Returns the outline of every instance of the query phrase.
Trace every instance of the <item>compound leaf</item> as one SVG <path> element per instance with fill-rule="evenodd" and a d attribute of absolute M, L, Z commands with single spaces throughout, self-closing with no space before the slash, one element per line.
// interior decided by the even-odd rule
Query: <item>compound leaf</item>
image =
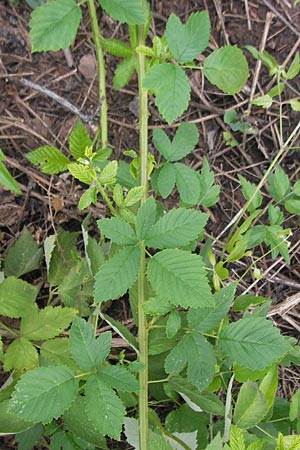
<path fill-rule="evenodd" d="M 30 340 L 44 340 L 53 338 L 59 334 L 69 326 L 74 317 L 77 313 L 76 309 L 72 308 L 57 306 L 56 307 L 48 306 L 41 310 L 33 308 L 30 314 L 24 317 L 21 322 L 20 335 Z"/>
<path fill-rule="evenodd" d="M 139 390 L 139 384 L 135 376 L 126 369 L 126 368 L 119 365 L 109 365 L 99 368 L 97 375 L 100 380 L 107 385 L 119 391 L 126 392 L 134 392 Z"/>
<path fill-rule="evenodd" d="M 101 7 L 114 19 L 122 23 L 126 22 L 125 23 L 133 25 L 136 24 L 141 24 L 146 22 L 147 17 L 146 13 L 147 13 L 146 5 L 144 0 L 99 0 Z"/>
<path fill-rule="evenodd" d="M 67 165 L 67 168 L 72 175 L 73 177 L 86 184 L 91 184 L 93 180 L 93 175 L 92 175 L 90 167 L 80 163 L 71 163 Z"/>
<path fill-rule="evenodd" d="M 198 175 L 193 169 L 189 167 L 184 164 L 179 163 L 175 163 L 173 166 L 175 170 L 176 176 L 176 185 L 180 195 L 181 200 L 186 204 L 190 205 L 194 205 L 198 203 L 200 192 L 200 187 L 199 182 Z"/>
<path fill-rule="evenodd" d="M 210 24 L 208 14 L 206 11 L 191 14 L 186 25 L 182 24 L 179 18 L 173 13 L 169 18 L 166 27 L 166 39 L 170 50 L 175 59 L 180 63 L 190 62 L 198 57 L 201 52 L 208 46 L 210 35 Z"/>
<path fill-rule="evenodd" d="M 148 231 L 155 222 L 156 216 L 156 205 L 155 201 L 153 197 L 149 197 L 138 210 L 136 220 L 136 233 L 139 240 L 144 239 Z"/>
<path fill-rule="evenodd" d="M 185 308 L 192 307 L 198 307 L 209 306 L 213 307 L 214 303 L 201 256 L 195 254 L 191 254 L 186 251 L 174 249 L 167 249 L 156 254 L 148 263 L 147 274 L 149 281 L 159 297 L 163 298 L 175 306 L 180 305 Z"/>
<path fill-rule="evenodd" d="M 137 247 L 129 246 L 124 248 L 103 264 L 95 277 L 96 278 L 94 295 L 96 303 L 114 299 L 121 296 L 132 286 L 136 279 L 138 274 L 140 257 L 140 249 Z"/>
<path fill-rule="evenodd" d="M 169 124 L 175 120 L 187 109 L 190 98 L 190 87 L 188 78 L 183 69 L 170 63 L 163 63 L 154 66 L 148 71 L 144 79 L 144 87 L 151 90 L 156 96 L 156 105 L 160 113 Z"/>
<path fill-rule="evenodd" d="M 53 1 L 43 4 L 32 12 L 31 19 L 29 25 L 31 29 L 30 34 L 32 45 L 32 52 L 48 51 L 51 50 L 55 51 L 66 48 L 71 45 L 77 31 L 81 18 L 81 9 L 75 0 L 53 0 Z"/>
<path fill-rule="evenodd" d="M 277 166 L 275 170 L 274 174 L 270 174 L 268 178 L 269 188 L 269 190 L 272 196 L 276 202 L 279 202 L 290 192 L 291 188 L 289 178 L 288 176 L 280 166 Z"/>
<path fill-rule="evenodd" d="M 10 411 L 9 412 L 9 407 L 10 403 L 9 400 L 5 400 L 0 403 L 0 436 L 19 433 L 23 432 L 33 427 L 35 425 L 32 423 L 20 418 Z"/>
<path fill-rule="evenodd" d="M 85 386 L 87 413 L 90 420 L 101 435 L 107 435 L 115 439 L 119 439 L 126 411 L 121 401 L 114 391 L 108 386 L 98 377 L 95 375 L 91 375 L 88 380 Z"/>
<path fill-rule="evenodd" d="M 113 86 L 115 90 L 119 90 L 121 89 L 128 84 L 131 78 L 133 73 L 136 66 L 136 59 L 135 55 L 125 59 L 120 63 L 118 65 L 114 73 L 113 84 Z"/>
<path fill-rule="evenodd" d="M 12 276 L 5 279 L 0 285 L 0 314 L 7 317 L 11 318 L 15 318 L 22 317 L 31 313 L 33 305 L 36 299 L 37 293 L 38 292 L 36 287 L 20 279 L 19 279 Z"/>
<path fill-rule="evenodd" d="M 220 333 L 219 344 L 223 351 L 234 361 L 244 366 L 254 370 L 262 370 L 271 365 L 286 354 L 291 348 L 286 339 L 282 336 L 277 328 L 273 327 L 272 322 L 263 318 L 244 318 L 232 323 Z"/>
<path fill-rule="evenodd" d="M 245 57 L 240 49 L 235 46 L 228 45 L 215 51 L 208 56 L 204 62 L 204 74 L 213 85 L 215 85 L 224 92 L 232 95 L 240 91 L 246 82 L 248 77 L 248 65 Z"/>
<path fill-rule="evenodd" d="M 66 409 L 71 405 L 78 391 L 78 382 L 73 371 L 67 367 L 63 366 L 57 366 L 55 367 L 40 367 L 26 373 L 21 377 L 16 386 L 15 391 L 10 402 L 10 411 L 23 419 L 37 423 L 49 423 L 53 418 L 57 418 L 63 414 Z"/>
<path fill-rule="evenodd" d="M 122 245 L 133 245 L 137 243 L 137 239 L 134 232 L 132 228 L 124 219 L 114 218 L 102 219 L 98 220 L 97 223 L 100 230 L 106 237 L 117 244 Z"/>
<path fill-rule="evenodd" d="M 169 156 L 170 161 L 174 162 L 183 158 L 194 150 L 199 138 L 199 134 L 196 125 L 192 123 L 187 123 L 183 122 L 179 126 L 172 142 L 172 148 L 171 153 Z"/>
<path fill-rule="evenodd" d="M 164 199 L 168 197 L 171 193 L 175 185 L 176 178 L 176 174 L 174 169 L 174 165 L 169 163 L 165 163 L 159 170 L 158 178 L 157 182 L 158 188 L 160 194 Z"/>
<path fill-rule="evenodd" d="M 6 276 L 14 275 L 15 277 L 19 277 L 23 275 L 39 268 L 41 264 L 42 258 L 42 249 L 39 248 L 37 243 L 34 239 L 31 234 L 26 227 L 22 231 L 19 237 L 16 241 L 13 246 L 10 247 L 5 258 L 4 263 L 4 271 Z"/>
<path fill-rule="evenodd" d="M 110 332 L 106 332 L 102 334 L 96 339 L 94 336 L 93 329 L 90 323 L 77 316 L 74 320 L 70 330 L 70 352 L 77 365 L 82 369 L 86 371 L 90 371 L 97 367 L 104 362 L 110 351 L 112 338 Z"/>
<path fill-rule="evenodd" d="M 167 248 L 175 248 L 186 245 L 197 237 L 202 231 L 208 219 L 208 215 L 195 210 L 183 208 L 178 208 L 170 211 L 151 227 L 145 238 L 145 242 L 147 246 L 160 249 Z"/>
<path fill-rule="evenodd" d="M 203 165 L 201 171 L 199 175 L 200 191 L 200 195 L 197 203 L 205 207 L 210 207 L 215 204 L 218 200 L 220 189 L 219 185 L 214 185 L 214 172 L 210 170 L 210 166 L 206 157 L 203 157 Z"/>
<path fill-rule="evenodd" d="M 67 170 L 68 166 L 70 162 L 68 158 L 58 149 L 54 147 L 48 146 L 44 146 L 32 151 L 27 153 L 25 156 L 30 162 L 36 166 L 39 166 L 41 171 L 47 174 L 56 174 Z"/>
<path fill-rule="evenodd" d="M 28 340 L 21 337 L 17 339 L 11 344 L 9 346 L 5 354 L 4 363 L 4 370 L 9 371 L 13 369 L 21 371 L 25 370 L 29 370 L 34 368 L 38 366 L 38 354 L 36 348 Z"/>

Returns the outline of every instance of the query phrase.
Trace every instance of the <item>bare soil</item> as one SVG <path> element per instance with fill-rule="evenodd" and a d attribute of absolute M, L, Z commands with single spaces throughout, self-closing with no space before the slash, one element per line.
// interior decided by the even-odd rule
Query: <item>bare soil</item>
<path fill-rule="evenodd" d="M 69 66 L 63 51 L 31 54 L 28 22 L 31 10 L 23 0 L 16 4 L 0 0 L 0 146 L 7 157 L 7 166 L 17 179 L 22 189 L 22 195 L 16 196 L 0 187 L 0 246 L 2 257 L 26 225 L 40 244 L 56 228 L 79 232 L 84 214 L 78 211 L 77 205 L 82 189 L 69 175 L 47 177 L 34 168 L 23 155 L 27 152 L 45 144 L 60 147 L 67 152 L 67 137 L 76 120 L 75 115 L 54 102 L 51 98 L 25 86 L 21 79 L 27 79 L 58 94 L 88 114 L 93 114 L 97 109 L 97 83 L 93 58 L 93 48 L 87 12 L 83 6 L 84 16 L 77 38 L 71 49 L 72 62 Z M 208 233 L 218 237 L 242 207 L 244 201 L 239 189 L 237 174 L 241 174 L 256 184 L 278 151 L 279 122 L 276 107 L 269 111 L 253 106 L 248 116 L 250 93 L 263 94 L 271 87 L 273 82 L 265 68 L 260 69 L 256 84 L 253 80 L 257 71 L 256 62 L 245 49 L 250 69 L 250 77 L 242 92 L 234 97 L 223 95 L 202 78 L 201 73 L 190 74 L 192 101 L 182 120 L 197 120 L 201 137 L 197 148 L 188 160 L 191 167 L 201 170 L 203 156 L 207 157 L 221 188 L 221 202 L 209 210 L 210 220 Z M 300 42 L 300 6 L 293 7 L 293 0 L 177 0 L 152 0 L 153 18 L 151 35 L 162 35 L 167 18 L 174 11 L 184 22 L 190 13 L 205 9 L 209 11 L 212 33 L 209 51 L 227 44 L 248 45 L 267 50 L 281 64 L 289 64 L 298 50 Z M 247 278 L 240 284 L 240 292 L 247 290 L 255 294 L 268 296 L 274 299 L 272 319 L 286 335 L 297 336 L 300 330 L 299 309 L 297 303 L 300 299 L 300 244 L 299 217 L 288 217 L 286 225 L 292 228 L 291 249 L 291 264 L 287 265 L 280 257 L 275 261 L 269 256 L 259 262 L 264 277 L 260 281 Z M 112 79 L 118 60 L 106 54 L 108 85 L 109 123 L 109 141 L 114 150 L 114 158 L 122 158 L 123 150 L 138 149 L 137 120 L 134 107 L 137 97 L 136 78 L 132 79 L 127 87 L 118 92 L 113 90 Z M 259 129 L 258 136 L 236 134 L 239 144 L 235 149 L 225 145 L 222 133 L 229 128 L 223 121 L 225 110 L 236 107 L 240 117 L 247 116 L 248 121 Z M 281 372 L 280 394 L 288 399 L 299 385 L 300 370 L 297 367 Z M 99 18 L 104 36 L 128 40 L 126 27 L 117 25 L 104 13 L 99 10 Z M 299 151 L 287 151 L 282 166 L 293 183 L 299 178 L 300 166 Z M 284 136 L 288 137 L 299 120 L 299 113 L 294 112 L 286 105 L 284 109 Z M 150 127 L 161 126 L 172 134 L 180 122 L 169 127 L 164 124 L 151 99 L 150 108 Z M 285 92 L 286 98 L 300 98 L 300 81 L 298 76 Z M 131 316 L 122 301 L 120 307 L 115 307 L 114 314 L 123 321 Z M 16 449 L 14 437 L 0 438 L 0 449 Z M 96 220 L 106 213 L 104 205 L 100 204 L 91 210 Z M 243 272 L 247 261 L 233 268 L 236 275 Z M 125 445 L 112 443 L 111 448 L 130 449 Z M 169 202 L 169 207 L 178 203 L 176 193 Z M 299 136 L 295 136 L 293 146 L 299 145 Z"/>

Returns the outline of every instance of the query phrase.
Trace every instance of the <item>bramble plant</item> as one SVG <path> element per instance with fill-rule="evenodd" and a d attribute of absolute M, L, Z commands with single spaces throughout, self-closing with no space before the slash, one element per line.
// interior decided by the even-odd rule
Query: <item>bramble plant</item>
<path fill-rule="evenodd" d="M 165 35 L 153 39 L 152 45 L 145 45 L 152 16 L 148 5 L 142 0 L 99 0 L 100 6 L 114 19 L 129 26 L 130 44 L 102 37 L 97 19 L 94 0 L 87 0 L 98 65 L 100 113 L 99 131 L 93 139 L 79 119 L 70 134 L 68 157 L 55 147 L 43 146 L 27 154 L 27 158 L 45 173 L 52 174 L 68 171 L 87 187 L 79 200 L 79 208 L 84 209 L 97 202 L 99 196 L 106 204 L 111 216 L 97 221 L 101 237 L 99 242 L 88 233 L 89 214 L 82 224 L 84 255 L 79 252 L 76 245 L 79 233 L 60 231 L 45 239 L 43 252 L 25 228 L 6 256 L 0 289 L 0 315 L 20 320 L 19 330 L 13 329 L 3 321 L 4 336 L 13 341 L 1 351 L 5 371 L 11 373 L 0 393 L 0 433 L 15 434 L 20 450 L 30 450 L 39 442 L 51 450 L 107 449 L 107 437 L 118 440 L 125 435 L 129 445 L 139 450 L 206 449 L 256 450 L 267 449 L 296 449 L 300 444 L 295 432 L 300 432 L 299 389 L 290 402 L 276 396 L 278 381 L 278 366 L 299 363 L 299 348 L 293 338 L 283 337 L 266 317 L 270 300 L 249 294 L 236 297 L 237 282 L 229 282 L 229 271 L 225 266 L 251 253 L 251 249 L 262 243 L 269 245 L 273 257 L 280 253 L 288 260 L 288 231 L 282 227 L 283 216 L 278 204 L 293 214 L 299 205 L 299 181 L 292 187 L 280 167 L 272 166 L 258 187 L 239 176 L 246 203 L 241 215 L 242 223 L 233 225 L 218 263 L 209 240 L 196 252 L 198 243 L 204 239 L 208 214 L 200 210 L 218 203 L 219 189 L 205 157 L 200 174 L 184 164 L 183 159 L 194 150 L 199 138 L 197 127 L 192 123 L 181 123 L 172 139 L 161 129 L 154 129 L 152 140 L 157 152 L 148 153 L 148 95 L 153 93 L 159 113 L 169 124 L 181 116 L 190 103 L 190 86 L 186 70 L 201 70 L 209 82 L 228 94 L 235 94 L 244 86 L 248 76 L 247 62 L 241 50 L 235 46 L 228 46 L 212 51 L 200 66 L 197 59 L 207 48 L 210 37 L 210 22 L 206 11 L 192 14 L 184 25 L 174 13 L 168 18 Z M 107 122 L 107 106 L 103 50 L 123 59 L 115 72 L 114 87 L 119 89 L 129 82 L 134 69 L 138 75 L 140 152 L 130 151 L 131 164 L 111 159 Z M 82 5 L 73 0 L 53 0 L 35 9 L 30 23 L 33 52 L 64 49 L 72 44 L 80 22 Z M 138 337 L 106 313 L 105 303 L 128 294 Z M 43 253 L 46 263 L 49 292 L 46 308 L 38 308 L 36 301 L 38 289 L 19 277 L 41 267 Z M 112 332 L 98 332 L 99 318 L 108 323 L 136 354 L 136 359 L 128 358 L 125 351 L 111 352 Z M 270 205 L 268 212 L 270 225 L 252 225 L 261 213 L 262 197 L 260 191 L 267 178 L 270 193 L 278 205 Z M 162 199 L 168 198 L 176 186 L 180 199 L 180 206 L 166 212 Z M 154 406 L 167 401 L 174 406 L 162 424 Z M 240 320 L 231 321 L 228 314 L 231 306 L 235 312 L 242 312 Z M 241 385 L 237 395 L 233 389 L 233 381 Z M 56 306 L 56 296 L 64 306 Z"/>

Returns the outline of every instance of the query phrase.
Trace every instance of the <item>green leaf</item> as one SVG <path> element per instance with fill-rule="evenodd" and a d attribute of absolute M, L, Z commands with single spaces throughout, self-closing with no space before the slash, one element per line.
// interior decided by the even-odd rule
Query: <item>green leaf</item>
<path fill-rule="evenodd" d="M 111 54 L 111 55 L 119 57 L 127 58 L 131 57 L 133 52 L 131 48 L 124 42 L 117 39 L 112 38 L 108 38 L 106 39 L 102 38 L 101 40 L 101 44 L 103 49 Z"/>
<path fill-rule="evenodd" d="M 163 199 L 166 199 L 171 193 L 175 185 L 176 178 L 176 174 L 174 169 L 174 165 L 169 163 L 166 163 L 159 169 L 159 173 L 157 183 L 159 192 Z"/>
<path fill-rule="evenodd" d="M 269 410 L 273 406 L 275 399 L 277 391 L 278 383 L 278 368 L 276 364 L 269 369 L 267 373 L 262 380 L 259 386 L 259 390 L 263 393 L 264 397 L 267 401 L 268 406 Z"/>
<path fill-rule="evenodd" d="M 189 327 L 201 332 L 206 332 L 218 326 L 221 321 L 227 314 L 234 297 L 236 289 L 236 284 L 232 283 L 214 294 L 213 297 L 215 304 L 215 308 L 207 308 L 195 309 L 193 308 L 188 311 L 188 321 Z"/>
<path fill-rule="evenodd" d="M 206 157 L 203 157 L 203 165 L 201 171 L 199 175 L 200 191 L 200 195 L 198 199 L 197 203 L 205 207 L 210 207 L 214 205 L 218 201 L 219 197 L 220 188 L 218 185 L 214 185 L 214 172 L 210 170 L 210 166 Z"/>
<path fill-rule="evenodd" d="M 118 167 L 118 161 L 114 160 L 109 162 L 108 163 L 101 172 L 99 178 L 98 178 L 100 183 L 103 184 L 113 184 L 115 181 L 117 175 Z"/>
<path fill-rule="evenodd" d="M 190 205 L 194 205 L 198 203 L 200 192 L 200 187 L 199 183 L 198 174 L 192 169 L 184 164 L 179 163 L 175 163 L 173 166 L 175 170 L 176 178 L 176 185 L 180 195 L 181 200 L 186 204 Z"/>
<path fill-rule="evenodd" d="M 199 138 L 199 134 L 196 125 L 192 123 L 182 122 L 177 130 L 172 143 L 169 139 L 166 133 L 162 130 L 158 128 L 154 129 L 153 136 L 153 141 L 155 146 L 159 152 L 163 155 L 165 159 L 172 162 L 180 160 L 193 151 L 197 143 Z"/>
<path fill-rule="evenodd" d="M 216 359 L 212 347 L 202 335 L 192 333 L 185 336 L 169 354 L 166 359 L 165 364 L 165 369 L 167 373 L 174 375 L 178 375 L 185 367 L 187 364 L 187 375 L 188 381 L 194 385 L 200 390 L 205 389 L 211 382 L 215 373 Z"/>
<path fill-rule="evenodd" d="M 169 315 L 168 318 L 166 328 L 166 334 L 169 339 L 174 337 L 177 333 L 179 330 L 181 326 L 181 317 L 178 311 L 176 310 L 172 310 Z"/>
<path fill-rule="evenodd" d="M 76 379 L 73 371 L 67 367 L 60 366 L 54 367 L 41 367 L 28 372 L 21 377 L 16 386 L 15 391 L 10 402 L 10 411 L 23 419 L 37 423 L 49 423 L 53 418 L 57 418 L 65 412 L 74 400 L 78 390 L 78 380 Z"/>
<path fill-rule="evenodd" d="M 209 445 L 207 446 L 205 450 L 222 450 L 223 448 L 223 441 L 221 437 L 220 432 L 218 432 L 218 433 L 213 439 Z"/>
<path fill-rule="evenodd" d="M 92 142 L 87 131 L 84 126 L 81 120 L 77 118 L 77 121 L 69 137 L 69 148 L 72 155 L 77 161 L 80 158 L 85 158 L 85 152 L 86 148 L 92 146 Z"/>
<path fill-rule="evenodd" d="M 94 185 L 93 187 L 88 188 L 82 195 L 79 201 L 78 205 L 78 209 L 81 210 L 82 210 L 88 207 L 92 204 L 96 203 L 97 199 L 97 189 Z"/>
<path fill-rule="evenodd" d="M 287 72 L 286 76 L 288 80 L 290 80 L 296 77 L 298 74 L 300 70 L 300 63 L 299 52 L 297 52 Z"/>
<path fill-rule="evenodd" d="M 181 405 L 177 409 L 173 409 L 166 417 L 165 424 L 166 430 L 172 433 L 177 432 L 192 432 L 199 429 L 203 424 L 205 428 L 209 423 L 209 418 L 205 415 L 200 414 L 191 409 L 186 403 Z"/>
<path fill-rule="evenodd" d="M 78 368 L 71 357 L 70 353 L 69 342 L 69 338 L 54 338 L 43 343 L 40 349 L 40 355 L 47 360 L 52 362 L 56 365 L 64 365 L 69 367 L 76 372 L 78 371 Z"/>
<path fill-rule="evenodd" d="M 187 109 L 190 98 L 190 87 L 188 78 L 183 69 L 170 63 L 163 63 L 154 66 L 148 71 L 144 79 L 143 85 L 146 89 L 150 89 L 156 96 L 156 105 L 160 113 L 169 124 L 178 118 Z"/>
<path fill-rule="evenodd" d="M 21 194 L 22 192 L 20 188 L 17 183 L 13 177 L 2 162 L 3 161 L 5 160 L 5 156 L 1 149 L 0 150 L 0 185 L 2 185 L 6 187 L 12 191 L 18 194 Z"/>
<path fill-rule="evenodd" d="M 187 22 L 184 26 L 178 17 L 173 13 L 169 18 L 166 27 L 166 38 L 169 49 L 176 60 L 180 63 L 190 62 L 198 57 L 201 52 L 203 52 L 208 45 L 210 36 L 210 25 L 208 13 L 204 11 L 191 14 Z"/>
<path fill-rule="evenodd" d="M 55 0 L 48 3 L 43 4 L 32 12 L 29 25 L 31 30 L 30 34 L 32 46 L 32 52 L 48 51 L 51 50 L 56 51 L 61 49 L 65 49 L 71 45 L 76 34 L 81 18 L 81 10 L 78 4 L 73 0 Z"/>
<path fill-rule="evenodd" d="M 235 408 L 234 413 L 234 421 L 237 426 L 242 429 L 246 429 L 254 426 L 264 419 L 269 409 L 267 401 L 262 393 L 259 389 L 257 383 L 250 381 L 245 382 L 240 389 Z"/>
<path fill-rule="evenodd" d="M 134 187 L 129 190 L 125 198 L 124 202 L 124 206 L 126 207 L 130 207 L 141 201 L 145 194 L 145 186 L 137 186 L 139 187 Z"/>
<path fill-rule="evenodd" d="M 33 423 L 20 418 L 9 410 L 10 403 L 8 399 L 4 401 L 0 402 L 0 436 L 1 436 L 23 432 L 29 429 L 34 425 Z"/>
<path fill-rule="evenodd" d="M 52 338 L 56 336 L 66 329 L 70 324 L 77 312 L 75 309 L 66 307 L 56 306 L 57 307 L 48 306 L 41 310 L 33 308 L 30 314 L 24 317 L 21 322 L 20 335 L 30 340 L 44 340 Z"/>
<path fill-rule="evenodd" d="M 133 245 L 137 243 L 137 239 L 133 230 L 131 226 L 126 222 L 122 219 L 112 217 L 108 219 L 101 219 L 97 221 L 98 226 L 103 235 L 109 239 L 117 244 L 122 245 Z"/>
<path fill-rule="evenodd" d="M 146 13 L 147 12 L 144 0 L 99 0 L 101 7 L 114 19 L 122 23 L 133 24 L 131 25 L 145 23 L 147 18 Z"/>
<path fill-rule="evenodd" d="M 215 85 L 224 92 L 232 95 L 240 91 L 246 82 L 248 77 L 248 65 L 242 51 L 236 46 L 232 46 L 228 45 L 215 51 L 208 56 L 204 62 L 204 73 L 210 82 Z"/>
<path fill-rule="evenodd" d="M 91 237 L 88 233 L 88 227 L 87 222 L 83 221 L 82 224 L 82 231 L 84 243 L 85 253 L 86 260 L 91 274 L 95 275 L 101 266 L 105 261 L 105 257 L 103 249 L 95 239 Z"/>
<path fill-rule="evenodd" d="M 230 449 L 233 450 L 245 450 L 246 448 L 245 444 L 245 440 L 243 432 L 236 426 L 232 425 L 230 428 Z"/>
<path fill-rule="evenodd" d="M 71 163 L 67 165 L 67 168 L 73 177 L 86 184 L 91 184 L 93 181 L 93 175 L 92 175 L 90 167 L 82 164 L 80 163 Z"/>
<path fill-rule="evenodd" d="M 194 254 L 181 250 L 164 250 L 156 254 L 148 263 L 147 274 L 149 281 L 159 297 L 164 298 L 172 304 L 176 306 L 180 305 L 185 308 L 192 307 L 198 307 L 209 306 L 213 307 L 213 300 L 202 259 L 199 255 Z"/>
<path fill-rule="evenodd" d="M 118 65 L 114 73 L 113 84 L 114 89 L 118 91 L 128 84 L 132 76 L 136 66 L 136 59 L 135 55 L 125 59 L 120 63 Z"/>
<path fill-rule="evenodd" d="M 288 176 L 283 170 L 280 166 L 277 166 L 274 173 L 269 175 L 268 180 L 270 193 L 275 201 L 279 202 L 290 192 L 291 188 L 289 178 Z"/>
<path fill-rule="evenodd" d="M 155 315 L 164 315 L 170 312 L 173 308 L 173 306 L 168 302 L 162 299 L 158 298 L 154 297 L 156 298 L 149 298 L 143 305 L 143 309 L 146 314 Z"/>
<path fill-rule="evenodd" d="M 272 322 L 262 318 L 243 318 L 231 324 L 220 333 L 219 344 L 221 348 L 232 360 L 253 370 L 261 370 L 271 365 L 286 354 L 291 348 L 287 341 L 280 333 L 279 329 L 273 327 Z"/>
<path fill-rule="evenodd" d="M 119 322 L 119 321 L 115 320 L 106 314 L 101 313 L 100 311 L 100 317 L 107 322 L 114 331 L 116 333 L 125 341 L 138 353 L 138 345 L 137 341 L 135 337 L 129 330 L 126 326 Z"/>
<path fill-rule="evenodd" d="M 6 276 L 14 275 L 15 277 L 19 277 L 36 269 L 40 268 L 42 260 L 42 249 L 40 249 L 38 245 L 27 228 L 24 228 L 21 233 L 18 239 L 15 241 L 14 245 L 10 247 L 5 258 L 4 263 L 4 271 Z"/>
<path fill-rule="evenodd" d="M 209 391 L 201 391 L 192 384 L 185 379 L 181 377 L 171 377 L 169 381 L 171 387 L 177 392 L 185 399 L 189 401 L 189 407 L 193 406 L 193 410 L 200 411 L 202 410 L 211 414 L 224 416 L 224 406 L 218 396 Z"/>
<path fill-rule="evenodd" d="M 159 128 L 155 128 L 153 131 L 153 142 L 156 148 L 161 155 L 168 161 L 172 154 L 172 144 L 168 136 L 163 130 Z"/>
<path fill-rule="evenodd" d="M 293 421 L 300 418 L 300 389 L 298 389 L 292 397 L 291 400 L 290 405 L 289 418 L 292 422 Z"/>
<path fill-rule="evenodd" d="M 253 212 L 261 206 L 262 202 L 262 195 L 260 191 L 259 191 L 255 194 L 254 198 L 252 198 L 254 193 L 255 193 L 257 187 L 255 184 L 251 183 L 245 179 L 242 175 L 238 174 L 238 177 L 240 182 L 242 186 L 242 192 L 244 196 L 247 201 L 252 200 L 250 204 L 247 209 L 248 209 L 251 214 Z"/>
<path fill-rule="evenodd" d="M 61 151 L 54 147 L 48 146 L 43 146 L 24 155 L 34 165 L 39 167 L 41 171 L 47 174 L 55 174 L 61 172 L 66 171 L 70 162 L 69 160 Z M 45 4 L 45 6 L 50 5 L 52 2 Z"/>
<path fill-rule="evenodd" d="M 188 245 L 193 240 L 201 233 L 208 219 L 208 215 L 195 210 L 183 208 L 178 208 L 170 211 L 151 227 L 146 236 L 145 240 L 145 244 L 150 247 L 162 249 L 165 248 L 175 248 Z"/>
<path fill-rule="evenodd" d="M 20 433 L 16 436 L 16 440 L 18 443 L 18 450 L 31 450 L 35 447 L 34 446 L 38 445 L 42 437 L 43 433 L 43 426 L 41 423 L 37 423 L 39 424 L 36 424 L 30 429 Z"/>
<path fill-rule="evenodd" d="M 14 369 L 19 371 L 28 370 L 32 369 L 38 366 L 38 354 L 36 349 L 28 340 L 21 337 L 17 339 L 11 344 L 9 346 L 5 354 L 4 363 L 4 370 L 9 371 Z"/>
<path fill-rule="evenodd" d="M 287 211 L 292 214 L 300 214 L 300 199 L 290 199 L 285 202 L 284 206 Z"/>
<path fill-rule="evenodd" d="M 114 391 L 104 383 L 95 375 L 91 375 L 88 380 L 85 386 L 87 413 L 90 420 L 101 435 L 107 435 L 115 439 L 119 439 L 126 411 L 121 401 Z"/>
<path fill-rule="evenodd" d="M 145 237 L 148 231 L 155 222 L 156 216 L 156 205 L 155 201 L 153 197 L 149 197 L 138 210 L 136 220 L 136 232 L 138 240 L 143 240 Z"/>
<path fill-rule="evenodd" d="M 125 392 L 134 392 L 139 390 L 139 384 L 135 376 L 126 369 L 126 368 L 119 365 L 108 365 L 100 368 L 97 373 L 97 377 L 104 383 L 109 386 L 118 391 Z"/>
<path fill-rule="evenodd" d="M 151 433 L 150 436 L 149 440 L 150 442 L 150 448 L 154 450 L 154 449 L 165 450 L 174 450 L 174 446 L 173 448 L 170 443 L 168 441 L 167 442 L 163 436 L 156 433 Z"/>
<path fill-rule="evenodd" d="M 76 244 L 79 233 L 75 232 L 65 232 L 59 231 L 57 236 L 55 248 L 52 250 L 50 262 L 50 266 L 48 272 L 48 281 L 52 286 L 61 284 L 73 266 L 76 259 L 77 259 Z"/>
<path fill-rule="evenodd" d="M 121 250 L 102 265 L 95 277 L 96 280 L 95 285 L 95 290 L 94 294 L 96 303 L 114 299 L 121 296 L 132 286 L 136 279 L 138 274 L 140 258 L 140 249 L 137 247 L 128 246 Z"/>
<path fill-rule="evenodd" d="M 80 396 L 73 402 L 71 406 L 64 414 L 64 423 L 69 430 L 71 431 L 77 436 L 90 444 L 92 444 L 101 449 L 107 449 L 105 438 L 96 430 L 93 424 L 89 419 L 87 414 L 87 410 L 85 397 Z"/>
<path fill-rule="evenodd" d="M 245 310 L 251 306 L 253 306 L 261 304 L 269 301 L 269 298 L 264 297 L 260 296 L 255 296 L 251 294 L 243 294 L 245 295 L 238 296 L 235 300 L 232 310 L 235 312 L 237 312 Z"/>
<path fill-rule="evenodd" d="M 112 339 L 111 332 L 102 333 L 96 340 L 94 337 L 93 329 L 90 323 L 81 318 L 77 317 L 74 320 L 70 330 L 70 352 L 77 365 L 82 369 L 86 371 L 91 371 L 102 364 L 108 356 L 111 346 Z"/>
<path fill-rule="evenodd" d="M 260 96 L 251 101 L 251 104 L 253 104 L 257 106 L 260 106 L 266 109 L 270 107 L 272 105 L 273 101 L 272 97 L 268 94 L 266 94 L 261 96 Z"/>
<path fill-rule="evenodd" d="M 10 318 L 14 318 L 23 317 L 31 313 L 33 305 L 36 299 L 37 293 L 37 288 L 22 280 L 16 278 L 12 276 L 5 279 L 0 285 L 0 315 L 6 316 Z"/>

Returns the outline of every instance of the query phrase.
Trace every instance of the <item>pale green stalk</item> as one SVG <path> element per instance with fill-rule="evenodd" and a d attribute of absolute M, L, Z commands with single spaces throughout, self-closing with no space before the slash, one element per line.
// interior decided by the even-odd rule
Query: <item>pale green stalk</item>
<path fill-rule="evenodd" d="M 96 9 L 94 4 L 94 0 L 87 0 L 87 1 L 92 29 L 92 34 L 95 46 L 97 62 L 98 82 L 98 92 L 99 102 L 101 103 L 100 114 L 100 119 L 101 141 L 102 148 L 106 148 L 108 145 L 108 129 L 107 110 L 106 87 L 106 73 L 104 60 L 101 42 L 101 36 L 97 19 Z"/>
<path fill-rule="evenodd" d="M 142 243 L 141 248 L 141 255 L 139 272 L 138 277 L 138 308 L 139 330 L 138 334 L 140 355 L 139 360 L 143 364 L 143 368 L 139 374 L 139 383 L 140 387 L 139 394 L 139 450 L 149 450 L 148 408 L 148 334 L 147 319 L 143 309 L 143 305 L 145 301 L 145 276 L 146 260 L 145 247 Z M 142 203 L 147 199 L 147 193 L 148 176 L 147 171 L 148 149 L 148 98 L 147 91 L 142 85 L 146 70 L 145 61 L 145 56 L 138 53 L 138 69 L 139 101 L 140 114 L 139 127 L 140 161 L 140 182 L 141 186 L 146 186 L 144 197 L 141 202 Z M 137 45 L 144 45 L 145 39 L 145 29 L 144 25 L 137 25 Z"/>

